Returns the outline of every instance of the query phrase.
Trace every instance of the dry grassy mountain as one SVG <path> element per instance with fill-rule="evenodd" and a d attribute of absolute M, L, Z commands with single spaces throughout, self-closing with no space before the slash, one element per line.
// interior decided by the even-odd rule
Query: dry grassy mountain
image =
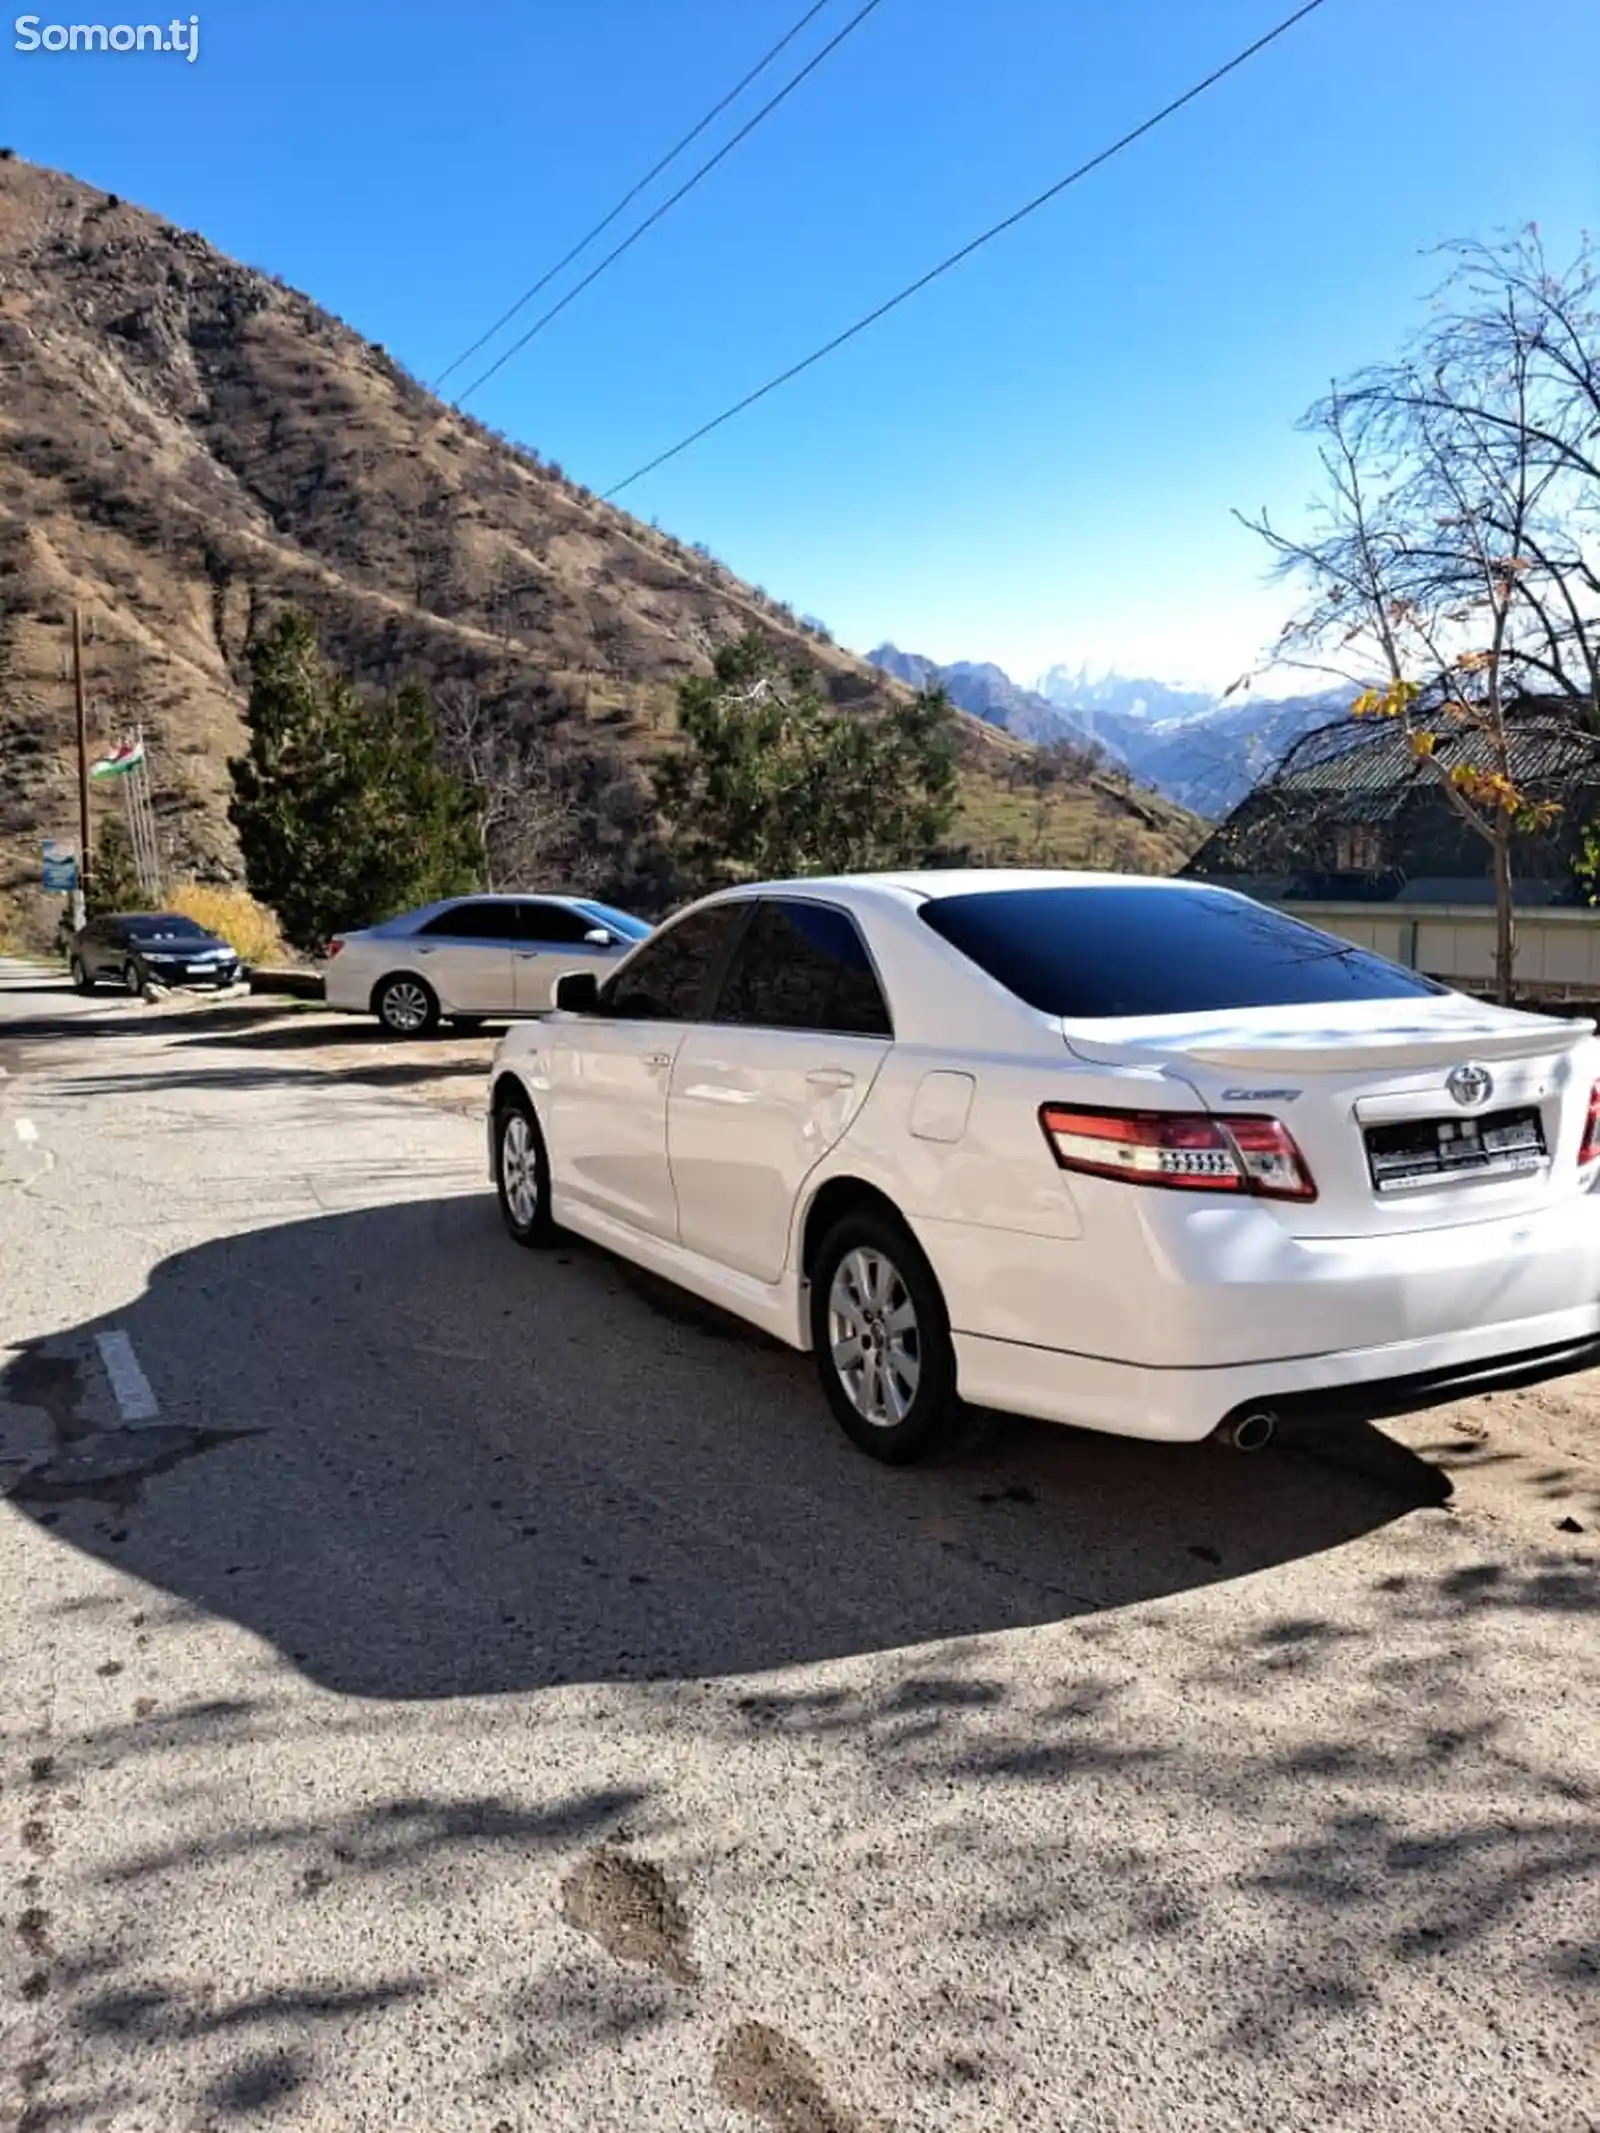
<path fill-rule="evenodd" d="M 224 878 L 237 867 L 226 820 L 227 758 L 239 746 L 243 650 L 254 621 L 290 600 L 310 612 L 331 655 L 373 687 L 410 675 L 467 689 L 543 727 L 571 807 L 569 844 L 616 894 L 633 890 L 650 815 L 641 765 L 671 741 L 676 685 L 723 639 L 757 625 L 816 661 L 836 702 L 869 711 L 895 685 L 711 559 L 603 504 L 552 465 L 439 403 L 384 352 L 283 283 L 221 255 L 202 238 L 61 174 L 9 157 L 0 161 L 0 915 L 33 931 L 59 907 L 34 891 L 41 837 L 76 833 L 69 650 L 72 606 L 84 615 L 93 741 L 142 721 L 149 741 L 161 830 L 177 867 Z M 968 721 L 962 834 L 987 853 L 1166 868 L 1196 840 L 1183 811 L 1118 781 L 1061 779 L 1040 790 L 1035 751 Z"/>

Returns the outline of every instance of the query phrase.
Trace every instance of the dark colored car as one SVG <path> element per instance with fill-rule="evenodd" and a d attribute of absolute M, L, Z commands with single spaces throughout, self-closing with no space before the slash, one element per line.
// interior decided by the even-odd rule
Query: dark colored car
<path fill-rule="evenodd" d="M 188 918 L 175 914 L 121 914 L 93 919 L 74 937 L 70 961 L 71 976 L 78 991 L 88 993 L 104 982 L 114 982 L 130 993 L 140 993 L 146 984 L 230 986 L 243 975 L 239 957 L 227 943 Z"/>

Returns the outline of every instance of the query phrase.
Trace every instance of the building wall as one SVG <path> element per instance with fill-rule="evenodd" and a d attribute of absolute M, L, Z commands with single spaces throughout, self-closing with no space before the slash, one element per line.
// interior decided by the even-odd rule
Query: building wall
<path fill-rule="evenodd" d="M 1402 913 L 1358 905 L 1295 901 L 1282 907 L 1315 926 L 1445 982 L 1470 987 L 1493 981 L 1495 932 L 1493 911 L 1468 907 L 1416 906 Z M 1517 919 L 1516 979 L 1518 987 L 1600 999 L 1600 910 L 1562 910 L 1519 912 Z"/>

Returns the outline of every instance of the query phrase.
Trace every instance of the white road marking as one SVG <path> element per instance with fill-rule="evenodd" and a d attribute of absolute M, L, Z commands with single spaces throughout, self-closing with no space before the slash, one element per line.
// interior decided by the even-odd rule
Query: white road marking
<path fill-rule="evenodd" d="M 38 1130 L 34 1122 L 26 1118 L 17 1118 L 14 1122 L 15 1133 L 24 1144 L 33 1145 L 39 1140 Z"/>
<path fill-rule="evenodd" d="M 137 1359 L 130 1337 L 120 1329 L 96 1334 L 96 1341 L 122 1420 L 129 1427 L 157 1421 L 160 1411 L 152 1390 Z"/>

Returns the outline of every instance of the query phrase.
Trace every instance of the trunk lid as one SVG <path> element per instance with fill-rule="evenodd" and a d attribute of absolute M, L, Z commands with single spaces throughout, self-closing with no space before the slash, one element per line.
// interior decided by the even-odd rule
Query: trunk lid
<path fill-rule="evenodd" d="M 1277 1117 L 1294 1136 L 1317 1187 L 1316 1201 L 1262 1201 L 1292 1233 L 1307 1236 L 1347 1236 L 1439 1227 L 1531 1211 L 1577 1188 L 1577 1156 L 1600 1059 L 1593 1023 L 1528 1014 L 1444 996 L 1245 1010 L 1130 1022 L 1062 1023 L 1068 1048 L 1087 1063 L 1158 1073 L 1180 1108 L 1187 1097 L 1214 1112 Z"/>

